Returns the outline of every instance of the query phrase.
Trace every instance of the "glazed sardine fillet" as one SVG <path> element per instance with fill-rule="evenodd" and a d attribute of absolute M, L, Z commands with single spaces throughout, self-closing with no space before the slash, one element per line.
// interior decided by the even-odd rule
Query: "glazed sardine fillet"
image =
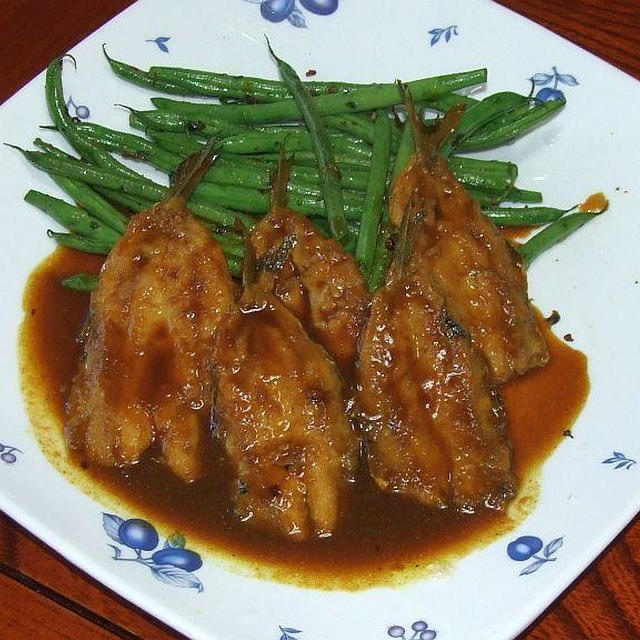
<path fill-rule="evenodd" d="M 343 384 L 338 370 L 323 348 L 311 340 L 298 320 L 276 296 L 253 286 L 246 289 L 237 309 L 223 320 L 216 341 L 214 360 L 216 364 L 215 409 L 217 429 L 236 474 L 234 497 L 237 513 L 243 520 L 297 539 L 331 536 L 335 528 L 345 487 L 352 481 L 358 456 L 358 443 L 346 416 Z"/>
<path fill-rule="evenodd" d="M 178 477 L 186 481 L 197 479 L 203 471 L 202 447 L 208 432 L 211 402 L 211 363 L 214 335 L 221 318 L 233 304 L 233 287 L 222 251 L 207 229 L 188 212 L 179 198 L 162 203 L 132 218 L 125 233 L 110 253 L 100 274 L 97 288 L 92 295 L 85 339 L 85 352 L 74 380 L 67 407 L 66 435 L 69 445 L 80 455 L 103 466 L 124 466 L 136 463 L 150 446 Z"/>
<path fill-rule="evenodd" d="M 493 377 L 499 385 L 514 377 L 546 363 L 550 357 L 528 297 L 526 276 L 518 254 L 505 237 L 482 212 L 479 205 L 456 179 L 445 160 L 432 149 L 426 148 L 417 153 L 395 183 L 390 203 L 391 220 L 399 227 L 408 200 L 412 198 L 426 203 L 435 214 L 426 232 L 432 236 L 429 251 L 417 254 L 423 269 L 429 273 L 438 289 L 446 299 L 447 309 L 456 322 L 466 329 L 473 343 L 486 357 Z"/>
<path fill-rule="evenodd" d="M 259 282 L 262 289 L 272 291 L 301 322 L 312 338 L 323 346 L 343 372 L 351 373 L 355 361 L 358 339 L 366 322 L 370 298 L 361 273 L 353 257 L 345 251 L 337 241 L 327 238 L 306 218 L 294 211 L 276 205 L 270 212 L 253 230 L 250 239 L 256 255 Z"/>
<path fill-rule="evenodd" d="M 417 237 L 428 233 L 428 223 L 420 212 L 413 220 L 415 243 L 402 263 L 393 265 L 386 284 L 374 294 L 369 322 L 363 336 L 358 368 L 358 404 L 361 430 L 366 443 L 368 468 L 381 490 L 400 494 L 429 506 L 470 512 L 482 507 L 499 508 L 515 489 L 510 470 L 510 450 L 506 436 L 506 417 L 502 401 L 482 353 L 475 347 L 468 334 L 450 315 L 443 296 L 423 269 L 414 267 L 423 257 L 416 252 L 424 248 Z"/>

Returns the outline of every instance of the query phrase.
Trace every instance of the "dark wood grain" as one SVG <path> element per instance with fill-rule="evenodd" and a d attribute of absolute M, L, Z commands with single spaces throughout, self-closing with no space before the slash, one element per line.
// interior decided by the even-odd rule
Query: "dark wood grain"
<path fill-rule="evenodd" d="M 27 579 L 29 586 L 39 585 L 50 595 L 53 590 L 68 602 L 64 604 L 77 615 L 87 618 L 90 613 L 95 615 L 94 622 L 104 625 L 104 621 L 113 621 L 117 626 L 122 637 L 128 632 L 132 638 L 154 638 L 158 640 L 167 640 L 180 637 L 172 631 L 159 626 L 158 622 L 120 598 L 67 562 L 25 530 L 0 513 L 0 574 L 4 566 L 14 569 Z M 80 608 L 74 608 L 72 603 L 81 603 Z M 5 638 L 0 624 L 0 638 Z"/>
<path fill-rule="evenodd" d="M 166 640 L 181 637 L 120 598 L 65 561 L 8 518 L 0 516 L 0 639 L 111 640 L 115 638 L 143 638 L 147 640 Z M 636 519 L 608 549 L 518 640 L 640 640 L 640 519 Z M 0 4 L 0 59 L 4 61 L 0 82 L 0 103 L 5 100 L 43 68 L 50 59 L 66 51 L 114 15 L 131 4 L 130 0 L 77 0 L 70 2 L 55 0 L 6 0 Z M 553 0 L 500 0 L 502 4 L 541 24 L 640 79 L 640 2 L 636 0 L 576 0 L 564 3 Z"/>
<path fill-rule="evenodd" d="M 45 67 L 51 59 L 64 53 L 114 16 L 132 4 L 132 0 L 75 0 L 71 2 L 63 2 L 59 0 L 3 0 L 0 4 L 0 58 L 3 62 L 0 77 L 0 104 Z"/>
<path fill-rule="evenodd" d="M 78 615 L 62 606 L 46 595 L 28 587 L 4 573 L 0 573 L 0 603 L 2 603 L 2 620 L 0 627 L 3 638 L 12 639 L 49 640 L 53 638 L 82 638 L 100 640 L 114 640 L 119 637 L 99 625 Z"/>
<path fill-rule="evenodd" d="M 636 0 L 614 0 L 610 2 L 603 0 L 573 0 L 569 2 L 554 2 L 550 0 L 496 0 L 501 4 L 542 25 L 577 44 L 637 78 L 640 73 L 640 41 L 638 36 L 640 28 L 640 3 Z"/>

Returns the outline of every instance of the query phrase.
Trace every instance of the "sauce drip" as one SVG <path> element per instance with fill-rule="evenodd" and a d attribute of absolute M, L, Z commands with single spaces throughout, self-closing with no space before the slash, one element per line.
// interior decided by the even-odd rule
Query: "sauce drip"
<path fill-rule="evenodd" d="M 603 212 L 608 206 L 608 201 L 603 192 L 597 192 L 588 196 L 586 200 L 579 205 L 579 211 L 584 212 Z"/>
<path fill-rule="evenodd" d="M 210 471 L 206 478 L 187 486 L 150 456 L 124 471 L 82 465 L 65 455 L 60 435 L 64 420 L 64 406 L 82 349 L 76 339 L 88 309 L 89 295 L 64 288 L 60 279 L 79 272 L 98 273 L 103 259 L 60 247 L 33 272 L 24 296 L 25 318 L 21 333 L 23 386 L 30 416 L 45 453 L 58 468 L 98 498 L 124 505 L 130 515 L 145 518 L 170 533 L 178 529 L 187 536 L 190 547 L 201 551 L 206 547 L 255 575 L 322 588 L 352 589 L 406 579 L 446 566 L 447 562 L 515 526 L 534 504 L 530 483 L 539 464 L 558 446 L 580 410 L 588 393 L 587 358 L 554 336 L 540 317 L 551 356 L 550 364 L 509 383 L 502 390 L 510 421 L 509 435 L 513 444 L 514 470 L 521 484 L 521 492 L 514 500 L 508 514 L 485 511 L 470 515 L 432 511 L 400 497 L 379 492 L 365 474 L 361 473 L 343 503 L 338 529 L 331 540 L 292 541 L 241 523 L 231 507 L 226 460 L 218 443 L 209 444 Z"/>

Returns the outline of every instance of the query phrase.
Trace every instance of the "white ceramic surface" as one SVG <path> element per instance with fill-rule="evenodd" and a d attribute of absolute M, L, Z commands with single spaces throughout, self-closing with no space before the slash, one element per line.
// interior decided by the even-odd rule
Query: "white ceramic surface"
<path fill-rule="evenodd" d="M 521 186 L 544 191 L 546 203 L 571 206 L 593 191 L 603 190 L 611 200 L 610 211 L 536 262 L 530 272 L 530 293 L 542 311 L 561 310 L 558 334 L 573 333 L 576 346 L 588 354 L 592 389 L 587 403 L 574 427 L 575 439 L 564 441 L 543 467 L 541 496 L 536 509 L 515 531 L 462 559 L 448 575 L 394 588 L 378 588 L 357 592 L 307 590 L 238 575 L 208 557 L 196 573 L 205 590 L 175 587 L 156 580 L 144 566 L 113 561 L 102 521 L 103 506 L 74 487 L 45 460 L 29 426 L 19 390 L 16 338 L 22 317 L 21 296 L 29 272 L 54 246 L 44 232 L 52 223 L 21 200 L 29 187 L 58 194 L 52 182 L 6 147 L 0 147 L 0 188 L 4 204 L 0 326 L 0 441 L 10 455 L 0 462 L 0 507 L 60 553 L 118 593 L 192 638 L 223 640 L 324 640 L 337 637 L 358 640 L 410 639 L 497 640 L 514 637 L 582 571 L 640 508 L 640 466 L 633 463 L 640 454 L 638 383 L 640 192 L 638 159 L 640 84 L 575 46 L 487 0 L 435 1 L 342 0 L 330 16 L 316 13 L 333 3 L 298 0 L 289 20 L 271 24 L 261 16 L 260 3 L 249 0 L 141 0 L 73 49 L 79 70 L 65 72 L 65 85 L 76 106 L 87 106 L 93 121 L 125 129 L 126 114 L 112 106 L 118 102 L 149 109 L 149 92 L 128 85 L 110 73 L 99 46 L 105 41 L 114 57 L 134 62 L 142 68 L 155 64 L 210 68 L 235 73 L 276 77 L 262 35 L 267 34 L 277 51 L 301 72 L 314 67 L 319 78 L 363 81 L 407 79 L 484 66 L 489 67 L 488 89 L 527 92 L 531 75 L 557 72 L 569 104 L 550 124 L 514 144 L 483 155 L 517 161 Z M 25 146 L 38 134 L 37 125 L 47 122 L 42 74 L 0 107 L 0 139 Z M 519 575 L 526 564 L 507 556 L 507 544 L 523 534 L 540 538 L 550 559 L 529 575 Z M 608 462 L 616 451 L 630 461 L 624 465 Z"/>

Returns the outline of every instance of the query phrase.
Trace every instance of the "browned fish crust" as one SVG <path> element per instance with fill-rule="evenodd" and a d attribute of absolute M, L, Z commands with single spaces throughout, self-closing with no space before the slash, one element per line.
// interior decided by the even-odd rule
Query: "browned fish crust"
<path fill-rule="evenodd" d="M 370 297 L 361 273 L 354 259 L 337 241 L 325 237 L 310 221 L 294 211 L 275 206 L 271 211 L 252 231 L 251 240 L 256 255 L 261 287 L 274 293 L 301 322 L 312 338 L 324 347 L 343 372 L 351 373 L 356 357 L 358 339 L 366 322 Z"/>
<path fill-rule="evenodd" d="M 272 294 L 253 287 L 245 291 L 238 309 L 224 319 L 217 334 L 214 358 L 216 365 L 215 409 L 218 433 L 236 472 L 235 502 L 239 516 L 253 523 L 299 539 L 331 535 L 336 527 L 342 491 L 353 478 L 358 456 L 358 442 L 346 416 L 342 379 L 337 369 L 322 347 L 311 340 L 295 316 Z"/>
<path fill-rule="evenodd" d="M 513 493 L 515 483 L 510 471 L 510 450 L 506 436 L 506 416 L 502 401 L 483 356 L 474 346 L 465 330 L 449 314 L 444 298 L 420 265 L 422 256 L 419 251 L 424 245 L 419 238 L 429 234 L 428 223 L 422 216 L 413 232 L 415 244 L 405 266 L 395 265 L 386 284 L 373 297 L 371 315 L 363 337 L 358 368 L 358 405 L 361 429 L 367 445 L 369 471 L 382 490 L 401 494 L 433 507 L 472 511 L 481 506 L 499 508 Z"/>
<path fill-rule="evenodd" d="M 200 476 L 203 470 L 202 450 L 208 427 L 211 389 L 210 366 L 216 327 L 233 302 L 233 289 L 223 253 L 206 228 L 188 212 L 161 203 L 133 217 L 125 233 L 110 253 L 100 274 L 98 287 L 91 297 L 84 356 L 73 382 L 67 409 L 66 437 L 71 448 L 90 460 L 105 466 L 124 466 L 136 463 L 153 442 L 157 444 L 163 461 L 183 480 L 190 481 Z"/>
<path fill-rule="evenodd" d="M 500 231 L 483 215 L 479 205 L 456 179 L 445 160 L 439 156 L 430 157 L 427 153 L 417 153 L 395 183 L 391 203 L 391 218 L 396 225 L 400 224 L 407 202 L 412 198 L 433 213 L 425 240 L 429 246 L 428 250 L 415 252 L 421 266 L 432 278 L 434 284 L 445 298 L 448 312 L 469 334 L 473 343 L 485 355 L 495 382 L 501 384 L 536 367 L 546 364 L 549 357 L 547 347 L 539 328 L 528 297 L 526 276 L 518 254 Z"/>

